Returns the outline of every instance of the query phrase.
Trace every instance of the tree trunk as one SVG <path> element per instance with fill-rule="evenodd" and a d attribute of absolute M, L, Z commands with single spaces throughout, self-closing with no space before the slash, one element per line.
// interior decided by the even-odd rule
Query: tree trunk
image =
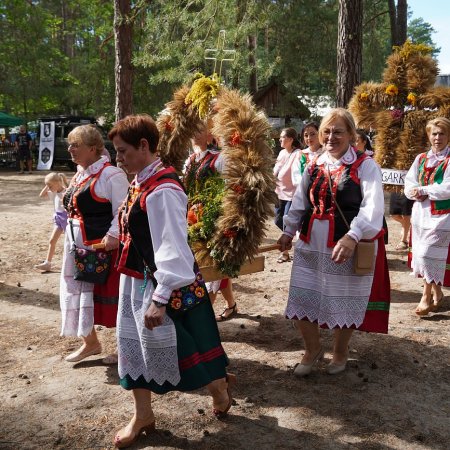
<path fill-rule="evenodd" d="M 133 70 L 131 62 L 132 52 L 132 34 L 133 26 L 130 20 L 131 4 L 131 0 L 114 0 L 114 26 L 115 48 L 115 119 L 117 121 L 132 113 L 133 107 L 132 90 Z"/>
<path fill-rule="evenodd" d="M 256 35 L 248 35 L 248 48 L 249 52 L 248 57 L 248 61 L 250 69 L 249 84 L 249 91 L 253 96 L 257 92 L 258 88 L 257 83 L 256 54 Z"/>
<path fill-rule="evenodd" d="M 398 0 L 396 5 L 394 0 L 388 0 L 390 21 L 391 31 L 391 42 L 392 46 L 400 46 L 404 44 L 407 38 L 407 0 Z"/>
<path fill-rule="evenodd" d="M 336 105 L 340 107 L 346 107 L 353 94 L 354 87 L 361 83 L 362 63 L 362 34 L 363 12 L 363 2 L 359 0 L 340 0 L 338 28 L 337 59 L 337 78 Z"/>

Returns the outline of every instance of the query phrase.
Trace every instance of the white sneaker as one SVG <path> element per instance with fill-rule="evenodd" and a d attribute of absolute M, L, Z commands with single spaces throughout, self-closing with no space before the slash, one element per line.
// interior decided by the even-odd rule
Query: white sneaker
<path fill-rule="evenodd" d="M 43 262 L 34 266 L 34 268 L 39 270 L 46 271 L 50 271 L 51 269 L 51 263 L 49 262 L 43 261 Z"/>

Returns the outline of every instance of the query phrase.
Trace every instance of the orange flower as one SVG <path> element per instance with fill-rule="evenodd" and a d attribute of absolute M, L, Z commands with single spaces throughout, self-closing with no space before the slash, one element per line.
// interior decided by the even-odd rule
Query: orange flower
<path fill-rule="evenodd" d="M 236 146 L 240 145 L 241 141 L 241 137 L 239 132 L 237 131 L 235 131 L 231 137 L 230 141 L 230 145 L 232 146 Z"/>
<path fill-rule="evenodd" d="M 196 214 L 192 207 L 191 207 L 188 212 L 187 215 L 187 221 L 188 225 L 192 225 L 197 223 L 198 221 L 197 215 Z"/>
<path fill-rule="evenodd" d="M 230 229 L 227 229 L 223 231 L 223 235 L 227 238 L 232 238 L 236 237 L 238 231 Z"/>
<path fill-rule="evenodd" d="M 204 296 L 205 292 L 203 288 L 200 286 L 198 286 L 195 290 L 195 295 L 200 298 Z"/>
<path fill-rule="evenodd" d="M 398 93 L 399 92 L 397 86 L 393 84 L 389 84 L 386 89 L 385 92 L 387 94 L 391 96 L 396 96 Z"/>
<path fill-rule="evenodd" d="M 174 127 L 170 121 L 171 120 L 169 120 L 165 122 L 164 126 L 165 130 L 169 132 L 173 131 Z"/>
<path fill-rule="evenodd" d="M 242 185 L 238 184 L 233 184 L 235 185 L 231 186 L 231 189 L 238 194 L 242 194 L 246 191 L 245 190 Z"/>
<path fill-rule="evenodd" d="M 408 103 L 409 103 L 413 106 L 415 106 L 417 102 L 417 96 L 416 94 L 411 92 L 411 93 L 408 94 L 407 99 Z"/>
<path fill-rule="evenodd" d="M 366 93 L 364 92 L 359 95 L 359 100 L 364 102 L 369 100 L 368 99 L 369 95 Z"/>
<path fill-rule="evenodd" d="M 171 302 L 171 307 L 174 309 L 180 309 L 182 302 L 180 298 L 174 298 Z"/>

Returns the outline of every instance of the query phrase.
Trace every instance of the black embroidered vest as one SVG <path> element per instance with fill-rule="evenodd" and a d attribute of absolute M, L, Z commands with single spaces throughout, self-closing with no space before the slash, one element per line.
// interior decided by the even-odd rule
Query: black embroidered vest
<path fill-rule="evenodd" d="M 104 169 L 112 164 L 107 163 L 98 173 L 89 177 L 78 184 L 72 183 L 67 190 L 63 198 L 63 204 L 70 218 L 74 218 L 79 220 L 83 238 L 83 244 L 88 245 L 100 242 L 106 234 L 111 226 L 111 223 L 114 217 L 111 202 L 107 199 L 99 197 L 95 194 L 94 186 Z"/>
<path fill-rule="evenodd" d="M 148 179 L 140 186 L 138 190 L 133 182 L 130 186 L 127 198 L 119 210 L 119 224 L 120 240 L 117 271 L 144 280 L 144 273 L 146 268 L 150 272 L 149 276 L 156 271 L 156 267 L 154 259 L 154 253 L 146 208 L 146 199 L 149 194 L 160 185 L 164 183 L 171 183 L 184 189 L 182 184 L 174 169 L 170 167 L 159 171 Z"/>
<path fill-rule="evenodd" d="M 208 151 L 204 157 L 204 158 L 197 162 L 195 160 L 196 154 L 191 155 L 190 162 L 188 167 L 184 176 L 184 183 L 186 187 L 187 192 L 191 193 L 195 191 L 195 184 L 197 180 L 202 180 L 209 177 L 217 172 L 215 167 L 215 163 L 220 153 L 212 153 Z"/>
<path fill-rule="evenodd" d="M 329 220 L 330 224 L 329 229 L 329 235 L 327 239 L 327 247 L 333 247 L 336 242 L 348 232 L 348 227 L 344 222 L 331 196 L 328 178 L 328 172 L 324 165 L 319 165 L 315 164 L 312 169 L 308 191 L 309 202 L 310 206 L 306 214 L 302 223 L 300 238 L 305 242 L 309 242 L 312 227 L 315 220 Z M 344 164 L 335 170 L 331 171 L 331 183 L 334 196 L 342 211 L 349 225 L 358 214 L 362 200 L 362 195 L 357 170 L 363 161 L 369 157 L 367 155 L 358 153 L 356 161 L 351 164 Z"/>

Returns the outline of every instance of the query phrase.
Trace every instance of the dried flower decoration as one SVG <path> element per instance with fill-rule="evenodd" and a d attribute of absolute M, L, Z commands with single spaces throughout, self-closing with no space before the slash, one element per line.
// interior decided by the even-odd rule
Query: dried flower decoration
<path fill-rule="evenodd" d="M 401 120 L 403 116 L 404 113 L 403 112 L 401 109 L 394 109 L 392 110 L 391 111 L 391 115 L 394 120 Z"/>
<path fill-rule="evenodd" d="M 359 95 L 359 100 L 364 102 L 368 101 L 369 95 L 365 92 L 364 92 Z"/>
<path fill-rule="evenodd" d="M 236 237 L 237 235 L 237 231 L 235 230 L 230 229 L 226 229 L 223 231 L 223 235 L 227 238 L 230 239 Z"/>
<path fill-rule="evenodd" d="M 174 127 L 170 121 L 171 120 L 167 120 L 164 124 L 164 128 L 166 131 L 171 132 L 174 130 Z"/>
<path fill-rule="evenodd" d="M 412 105 L 412 106 L 416 106 L 417 102 L 417 96 L 416 94 L 411 92 L 411 93 L 408 94 L 407 99 L 408 103 Z"/>
<path fill-rule="evenodd" d="M 241 143 L 241 137 L 240 133 L 236 130 L 231 137 L 230 141 L 230 145 L 234 147 L 239 146 Z"/>
<path fill-rule="evenodd" d="M 389 84 L 386 88 L 385 93 L 391 96 L 395 96 L 398 95 L 398 91 L 399 93 L 397 86 L 393 84 Z"/>
<path fill-rule="evenodd" d="M 240 195 L 244 193 L 245 193 L 245 189 L 242 185 L 238 184 L 234 184 L 231 188 L 233 191 Z"/>
<path fill-rule="evenodd" d="M 197 108 L 199 117 L 202 119 L 206 118 L 208 114 L 210 106 L 210 101 L 217 96 L 219 89 L 219 84 L 218 79 L 214 76 L 210 78 L 200 74 L 198 74 L 198 78 L 195 79 L 190 90 L 185 99 L 185 104 Z"/>
<path fill-rule="evenodd" d="M 407 60 L 410 56 L 419 55 L 427 55 L 431 54 L 433 49 L 429 46 L 425 44 L 413 44 L 409 39 L 401 46 L 394 46 L 393 48 L 394 52 L 398 53 L 403 59 Z"/>

